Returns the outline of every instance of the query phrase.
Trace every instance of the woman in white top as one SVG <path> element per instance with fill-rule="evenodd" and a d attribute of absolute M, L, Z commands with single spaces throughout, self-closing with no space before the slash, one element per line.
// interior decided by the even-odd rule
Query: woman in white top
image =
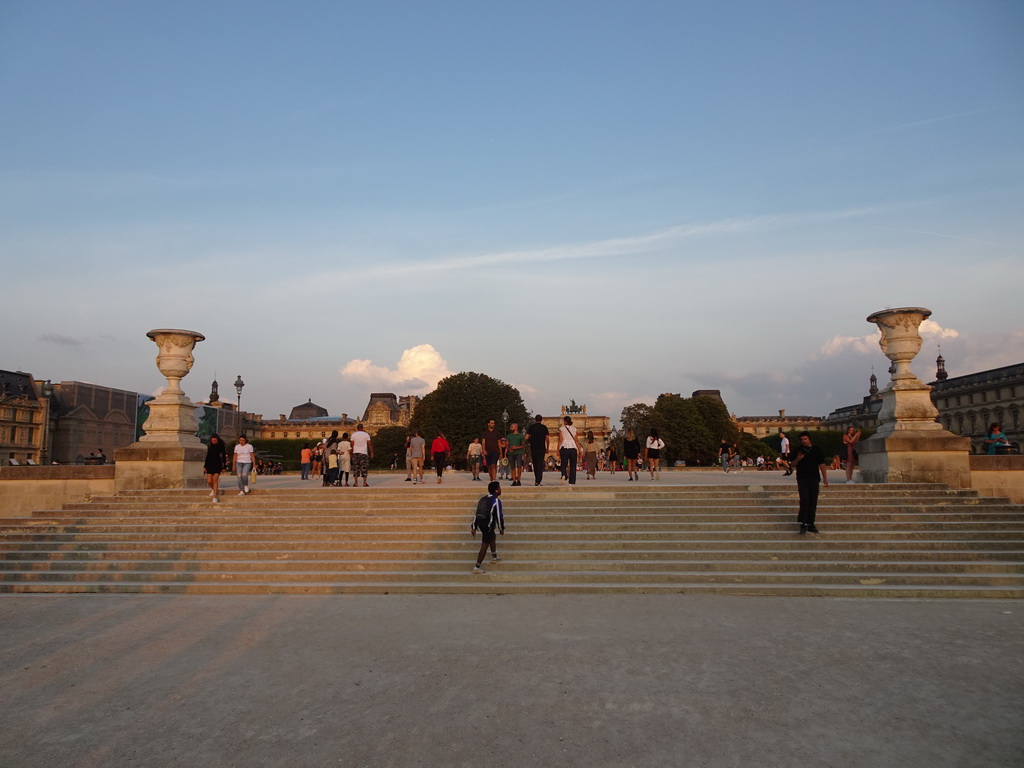
<path fill-rule="evenodd" d="M 343 482 L 344 487 L 348 487 L 351 468 L 352 445 L 349 439 L 348 433 L 344 433 L 341 439 L 337 445 L 339 464 L 339 475 L 338 482 L 340 486 Z"/>
<path fill-rule="evenodd" d="M 238 442 L 234 449 L 232 460 L 233 470 L 237 472 L 239 495 L 245 495 L 249 493 L 249 475 L 254 465 L 254 447 L 248 443 L 247 437 L 243 435 L 238 438 Z"/>
<path fill-rule="evenodd" d="M 576 428 L 572 426 L 572 419 L 568 416 L 564 416 L 563 423 L 559 431 L 560 438 L 559 451 L 562 458 L 562 469 L 563 477 L 567 478 L 570 485 L 575 485 L 578 457 L 581 452 Z"/>
<path fill-rule="evenodd" d="M 650 473 L 652 479 L 656 479 L 654 474 L 658 471 L 660 460 L 660 451 L 664 448 L 665 444 L 658 435 L 658 430 L 655 428 L 651 428 L 649 437 L 647 438 L 645 452 L 645 461 L 648 465 Z"/>

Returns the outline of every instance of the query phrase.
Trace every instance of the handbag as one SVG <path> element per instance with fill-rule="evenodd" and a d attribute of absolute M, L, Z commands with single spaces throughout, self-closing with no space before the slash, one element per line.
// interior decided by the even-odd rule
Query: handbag
<path fill-rule="evenodd" d="M 257 477 L 257 473 L 254 467 L 253 469 L 250 470 L 249 477 L 249 485 L 255 485 Z"/>

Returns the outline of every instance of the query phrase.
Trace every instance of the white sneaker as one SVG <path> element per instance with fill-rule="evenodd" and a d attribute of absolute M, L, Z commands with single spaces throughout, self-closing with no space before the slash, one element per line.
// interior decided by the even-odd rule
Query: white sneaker
<path fill-rule="evenodd" d="M 473 570 L 471 571 L 475 574 L 483 574 L 487 572 L 482 568 L 483 567 L 478 566 L 474 566 Z"/>
<path fill-rule="evenodd" d="M 243 496 L 247 493 L 244 491 L 239 491 L 238 496 Z"/>
<path fill-rule="evenodd" d="M 212 490 L 208 495 L 209 498 L 215 498 L 216 495 Z"/>
<path fill-rule="evenodd" d="M 248 494 L 249 492 L 249 488 L 246 486 L 243 491 L 243 494 Z"/>
<path fill-rule="evenodd" d="M 856 481 L 855 481 L 851 479 L 846 482 L 846 484 L 856 484 Z"/>
<path fill-rule="evenodd" d="M 213 498 L 212 501 L 212 503 L 220 503 L 220 502 L 219 498 Z"/>

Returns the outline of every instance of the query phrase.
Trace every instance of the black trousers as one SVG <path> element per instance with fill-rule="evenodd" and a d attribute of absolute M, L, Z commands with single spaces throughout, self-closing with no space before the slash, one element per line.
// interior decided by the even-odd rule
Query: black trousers
<path fill-rule="evenodd" d="M 797 484 L 799 496 L 799 505 L 798 522 L 805 525 L 813 525 L 815 521 L 816 511 L 820 487 L 817 478 L 812 481 L 797 480 Z"/>
<path fill-rule="evenodd" d="M 546 456 L 546 452 L 543 448 L 539 450 L 533 449 L 531 446 L 531 458 L 534 470 L 535 479 L 535 483 L 539 485 L 542 482 Z"/>
<path fill-rule="evenodd" d="M 437 477 L 442 477 L 446 461 L 447 454 L 444 452 L 434 452 L 432 455 L 435 466 Z"/>
<path fill-rule="evenodd" d="M 568 478 L 568 482 L 571 486 L 576 484 L 576 478 L 578 458 L 578 451 L 574 448 L 570 449 L 562 448 L 560 452 L 562 459 L 562 473 Z"/>

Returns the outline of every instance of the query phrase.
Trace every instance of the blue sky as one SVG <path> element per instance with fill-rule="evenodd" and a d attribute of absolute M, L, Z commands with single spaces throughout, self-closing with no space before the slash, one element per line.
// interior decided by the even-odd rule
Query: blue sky
<path fill-rule="evenodd" d="M 195 400 L 206 396 L 215 371 L 226 393 L 238 373 L 247 381 L 242 406 L 273 417 L 310 397 L 334 413 L 361 413 L 370 391 L 425 394 L 445 372 L 480 371 L 519 386 L 529 409 L 550 413 L 572 398 L 614 418 L 625 404 L 716 387 L 737 415 L 824 414 L 865 395 L 872 365 L 883 381 L 887 364 L 864 317 L 884 307 L 926 306 L 935 312 L 914 371 L 930 381 L 939 342 L 952 376 L 1024 360 L 1024 46 L 1024 5 L 1019 2 L 513 2 L 7 2 L 0 4 L 0 229 L 5 331 L 0 367 L 148 392 L 162 385 L 145 331 L 164 326 L 205 333 L 184 388 Z"/>

